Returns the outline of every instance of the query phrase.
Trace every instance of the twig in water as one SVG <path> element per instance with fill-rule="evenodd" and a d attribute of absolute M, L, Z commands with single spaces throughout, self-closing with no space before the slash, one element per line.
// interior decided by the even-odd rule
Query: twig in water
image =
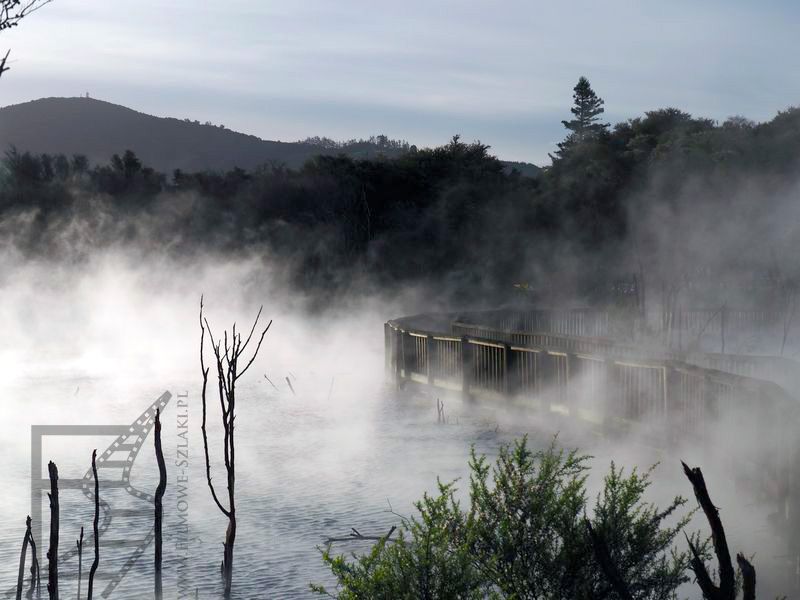
<path fill-rule="evenodd" d="M 388 533 L 382 536 L 368 535 L 363 535 L 354 528 L 351 528 L 351 532 L 347 536 L 341 537 L 327 537 L 324 544 L 329 545 L 335 542 L 354 541 L 395 541 L 390 539 L 393 534 L 396 530 L 396 526 L 392 526 L 388 532 Z"/>
<path fill-rule="evenodd" d="M 155 493 L 154 504 L 155 508 L 154 521 L 155 544 L 154 563 L 154 571 L 155 575 L 154 586 L 154 594 L 155 600 L 162 600 L 163 596 L 162 567 L 163 546 L 162 535 L 163 509 L 162 499 L 166 490 L 167 482 L 167 474 L 161 440 L 161 429 L 160 412 L 157 408 L 155 418 L 155 430 L 154 443 L 155 451 L 159 473 L 159 482 Z"/>
<path fill-rule="evenodd" d="M 31 528 L 31 519 L 29 515 L 26 520 L 26 530 L 24 535 L 20 557 L 19 566 L 18 581 L 16 591 L 16 599 L 21 600 L 24 583 L 24 569 L 26 562 L 27 551 L 29 543 Z"/>
<path fill-rule="evenodd" d="M 386 512 L 395 516 L 399 518 L 404 525 L 407 525 L 409 522 L 409 518 L 406 516 L 401 514 L 394 511 L 390 501 L 387 497 L 387 504 L 389 508 Z"/>
<path fill-rule="evenodd" d="M 94 552 L 94 558 L 90 570 L 88 582 L 88 591 L 87 600 L 92 600 L 94 579 L 99 563 L 99 483 L 96 462 L 96 448 L 92 454 L 92 469 L 95 486 L 94 493 L 94 502 L 95 506 L 93 522 Z"/>
<path fill-rule="evenodd" d="M 30 568 L 31 580 L 29 591 L 27 595 L 31 599 L 35 590 L 39 595 L 41 590 L 40 585 L 40 567 L 37 556 L 36 545 L 33 535 L 29 531 L 28 536 L 32 553 L 32 563 Z"/>
<path fill-rule="evenodd" d="M 264 374 L 265 379 L 269 382 L 272 387 L 277 391 L 279 391 L 279 390 L 266 374 Z"/>
<path fill-rule="evenodd" d="M 79 539 L 76 543 L 78 552 L 78 591 L 77 596 L 78 600 L 81 600 L 81 592 L 82 570 L 82 553 L 84 533 L 84 527 L 82 526 L 80 531 L 80 535 Z"/>
<path fill-rule="evenodd" d="M 292 385 L 291 381 L 288 376 L 284 378 L 285 379 L 292 393 L 292 394 L 296 396 L 296 393 Z"/>

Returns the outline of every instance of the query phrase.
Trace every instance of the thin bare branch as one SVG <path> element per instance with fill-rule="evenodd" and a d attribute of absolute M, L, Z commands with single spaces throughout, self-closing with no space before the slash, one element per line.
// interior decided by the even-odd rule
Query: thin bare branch
<path fill-rule="evenodd" d="M 271 319 L 267 326 L 262 332 L 260 337 L 256 348 L 250 360 L 238 375 L 237 374 L 237 379 L 241 377 L 249 368 L 252 364 L 257 356 L 263 341 L 266 334 L 269 330 L 271 326 L 273 321 Z"/>
<path fill-rule="evenodd" d="M 262 313 L 263 305 L 260 307 L 247 338 L 241 348 L 242 353 L 245 350 L 250 341 L 258 323 Z M 235 328 L 235 323 L 234 326 Z"/>
<path fill-rule="evenodd" d="M 20 556 L 16 597 L 17 600 L 21 600 L 24 583 L 24 568 L 26 563 L 27 549 L 29 544 L 31 529 L 31 519 L 29 515 L 26 520 L 26 530 L 23 539 L 22 547 Z"/>
<path fill-rule="evenodd" d="M 220 511 L 228 518 L 230 515 L 229 511 L 221 504 L 212 481 L 211 472 L 208 438 L 206 425 L 207 421 L 207 402 L 206 398 L 209 367 L 205 367 L 203 355 L 204 353 L 204 339 L 207 325 L 207 321 L 203 316 L 203 298 L 201 295 L 200 310 L 200 316 L 201 336 L 200 349 L 201 367 L 203 379 L 203 383 L 201 395 L 202 405 L 202 413 L 201 430 L 203 438 L 207 481 L 212 497 Z M 213 345 L 213 338 L 209 329 L 209 336 Z"/>

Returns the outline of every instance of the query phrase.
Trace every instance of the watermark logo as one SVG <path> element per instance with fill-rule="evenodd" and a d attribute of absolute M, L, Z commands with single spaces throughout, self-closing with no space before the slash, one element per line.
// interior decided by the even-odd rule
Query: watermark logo
<path fill-rule="evenodd" d="M 176 498 L 175 510 L 178 520 L 175 530 L 175 539 L 177 587 L 177 596 L 178 600 L 185 598 L 195 598 L 194 591 L 189 573 L 189 558 L 190 554 L 189 545 L 189 471 L 190 462 L 189 449 L 189 415 L 188 392 L 184 392 L 177 395 L 177 404 L 176 423 L 177 437 L 175 466 L 176 474 L 175 480 Z"/>
<path fill-rule="evenodd" d="M 115 437 L 110 445 L 97 456 L 96 464 L 100 477 L 100 521 L 98 529 L 101 549 L 104 554 L 96 578 L 102 598 L 108 598 L 154 540 L 154 496 L 150 492 L 139 489 L 131 483 L 130 476 L 134 462 L 154 426 L 156 409 L 163 413 L 172 396 L 169 392 L 165 392 L 129 425 L 32 425 L 31 433 L 31 516 L 38 535 L 36 548 L 39 561 L 46 548 L 43 521 L 43 504 L 46 504 L 50 483 L 43 470 L 43 442 L 50 436 L 66 436 Z M 184 469 L 183 497 L 179 489 L 178 507 L 180 518 L 179 539 L 185 527 L 186 550 L 184 554 L 188 558 L 188 424 L 188 393 L 178 395 L 178 479 L 181 484 L 181 469 Z M 81 493 L 88 502 L 94 503 L 94 480 L 90 467 L 82 478 L 59 477 L 59 493 L 73 490 Z M 77 547 L 72 547 L 59 555 L 59 565 L 74 564 L 74 569 L 60 569 L 60 578 L 77 576 Z M 83 547 L 91 549 L 95 543 L 90 530 Z M 181 422 L 187 431 L 182 434 Z"/>

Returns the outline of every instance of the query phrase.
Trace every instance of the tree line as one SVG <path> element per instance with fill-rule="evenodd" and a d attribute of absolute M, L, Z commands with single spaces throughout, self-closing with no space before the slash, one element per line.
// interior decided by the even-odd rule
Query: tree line
<path fill-rule="evenodd" d="M 343 154 L 317 156 L 296 170 L 275 163 L 250 171 L 160 173 L 142 163 L 131 150 L 113 156 L 107 164 L 90 165 L 84 156 L 37 155 L 8 148 L 0 177 L 0 222 L 11 223 L 22 214 L 34 214 L 25 228 L 13 227 L 13 242 L 31 254 L 52 251 L 60 228 L 80 217 L 86 223 L 89 243 L 102 247 L 122 239 L 157 246 L 169 231 L 169 252 L 192 252 L 200 247 L 222 253 L 263 252 L 292 264 L 293 284 L 326 293 L 347 288 L 355 273 L 378 289 L 409 283 L 437 283 L 450 298 L 506 299 L 522 291 L 536 300 L 547 299 L 563 291 L 593 301 L 606 301 L 615 294 L 613 282 L 644 268 L 651 273 L 670 273 L 667 258 L 680 256 L 681 268 L 742 268 L 743 260 L 756 270 L 771 264 L 768 252 L 754 248 L 745 255 L 725 246 L 715 253 L 681 239 L 714 227 L 721 215 L 735 220 L 745 235 L 786 209 L 800 154 L 800 109 L 790 108 L 764 124 L 737 117 L 719 123 L 672 108 L 651 111 L 613 126 L 602 122 L 603 102 L 583 77 L 575 88 L 571 119 L 564 121 L 567 133 L 548 165 L 535 178 L 508 171 L 483 142 L 466 143 L 457 136 L 438 148 L 417 149 L 386 140 L 390 154 L 361 159 Z M 791 231 L 785 240 L 770 240 L 772 256 L 783 253 L 799 240 Z M 737 200 L 745 189 L 753 189 L 753 202 Z M 111 215 L 111 219 L 94 219 L 98 213 Z"/>

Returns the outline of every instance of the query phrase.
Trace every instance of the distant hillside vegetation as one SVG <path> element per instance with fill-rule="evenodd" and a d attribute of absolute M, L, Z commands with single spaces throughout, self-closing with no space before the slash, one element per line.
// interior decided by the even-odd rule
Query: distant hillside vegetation
<path fill-rule="evenodd" d="M 392 158 L 416 148 L 405 142 L 391 140 L 384 136 L 341 142 L 317 137 L 298 142 L 275 142 L 232 131 L 210 123 L 152 116 L 118 105 L 90 98 L 48 98 L 0 108 L 0 152 L 12 147 L 38 154 L 84 154 L 93 164 L 105 164 L 113 154 L 130 149 L 146 164 L 161 172 L 170 173 L 177 168 L 188 173 L 206 170 L 227 171 L 237 166 L 248 171 L 267 163 L 280 163 L 292 167 L 300 167 L 313 156 L 345 154 L 354 158 L 367 159 L 382 155 Z M 503 163 L 508 170 L 514 167 L 524 175 L 535 176 L 539 168 L 529 163 Z"/>

